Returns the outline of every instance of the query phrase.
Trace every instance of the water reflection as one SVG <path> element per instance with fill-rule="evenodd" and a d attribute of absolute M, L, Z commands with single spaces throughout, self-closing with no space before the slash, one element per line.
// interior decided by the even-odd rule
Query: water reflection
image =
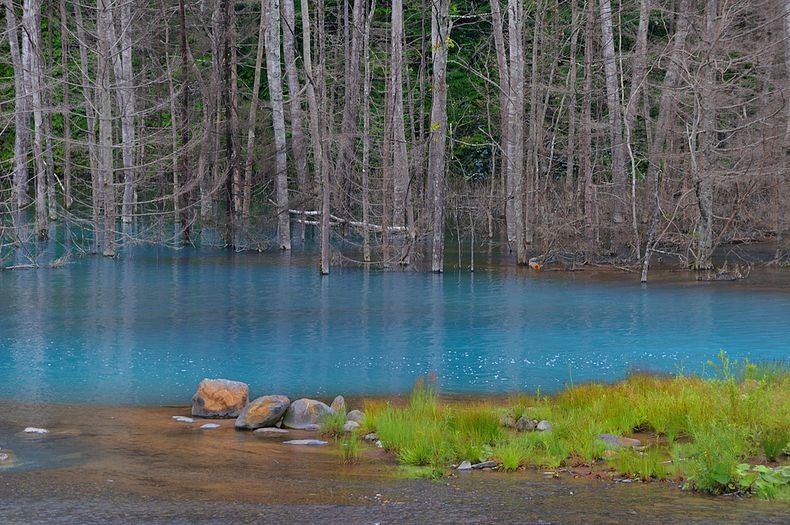
<path fill-rule="evenodd" d="M 250 382 L 255 394 L 276 391 L 292 395 L 377 394 L 407 391 L 417 377 L 435 371 L 442 389 L 449 392 L 500 393 L 519 389 L 551 391 L 571 381 L 618 378 L 633 368 L 696 372 L 723 347 L 735 358 L 747 356 L 754 360 L 789 360 L 790 356 L 790 297 L 787 287 L 753 287 L 710 283 L 656 282 L 645 288 L 634 282 L 608 277 L 603 281 L 579 274 L 540 274 L 497 266 L 479 253 L 476 272 L 422 273 L 336 267 L 328 278 L 319 277 L 312 252 L 297 250 L 289 254 L 237 254 L 208 249 L 167 250 L 139 247 L 113 260 L 92 256 L 53 270 L 0 272 L 0 397 L 26 400 L 125 403 L 176 403 L 188 400 L 196 383 L 205 376 L 226 376 Z"/>

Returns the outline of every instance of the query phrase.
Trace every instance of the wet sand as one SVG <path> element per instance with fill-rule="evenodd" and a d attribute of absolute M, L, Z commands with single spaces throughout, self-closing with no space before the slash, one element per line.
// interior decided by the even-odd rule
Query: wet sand
<path fill-rule="evenodd" d="M 268 438 L 234 430 L 232 420 L 215 421 L 222 426 L 214 430 L 199 430 L 207 420 L 196 419 L 194 424 L 177 423 L 170 416 L 188 414 L 188 407 L 144 408 L 40 405 L 0 402 L 0 449 L 15 452 L 18 462 L 14 467 L 0 469 L 0 523 L 353 523 L 710 523 L 786 523 L 790 505 L 754 500 L 706 497 L 684 492 L 671 483 L 619 484 L 609 481 L 573 479 L 568 473 L 552 480 L 535 471 L 508 474 L 474 471 L 436 481 L 404 479 L 390 456 L 365 444 L 359 464 L 344 465 L 336 445 L 318 448 L 282 445 L 282 437 Z M 21 432 L 27 425 L 48 428 L 49 434 L 38 436 Z M 287 438 L 318 437 L 313 433 L 292 431 Z"/>

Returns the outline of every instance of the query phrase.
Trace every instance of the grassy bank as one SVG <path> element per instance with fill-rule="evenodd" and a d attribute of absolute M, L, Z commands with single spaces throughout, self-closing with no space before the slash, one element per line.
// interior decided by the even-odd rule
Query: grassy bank
<path fill-rule="evenodd" d="M 784 365 L 762 366 L 732 363 L 723 352 L 714 365 L 717 377 L 633 375 L 616 384 L 587 384 L 574 386 L 554 396 L 516 395 L 504 402 L 455 403 L 441 401 L 432 381 L 417 384 L 406 406 L 397 407 L 385 402 L 366 402 L 363 431 L 376 432 L 383 446 L 414 474 L 441 476 L 461 461 L 480 462 L 493 459 L 502 470 L 588 466 L 600 473 L 644 480 L 676 479 L 691 489 L 716 494 L 735 493 L 790 500 L 790 371 Z M 551 431 L 518 431 L 505 425 L 524 416 L 525 420 L 545 420 L 551 423 Z M 639 438 L 639 445 L 613 447 L 600 439 L 599 434 Z"/>

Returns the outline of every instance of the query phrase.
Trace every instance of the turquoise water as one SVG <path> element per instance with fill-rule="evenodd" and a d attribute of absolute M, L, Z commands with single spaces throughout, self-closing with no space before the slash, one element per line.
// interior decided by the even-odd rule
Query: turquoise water
<path fill-rule="evenodd" d="M 320 278 L 313 254 L 235 254 L 220 250 L 138 248 L 115 260 L 87 257 L 57 269 L 0 271 L 0 398 L 28 401 L 115 404 L 185 404 L 203 377 L 225 377 L 249 382 L 253 394 L 282 393 L 291 395 L 380 394 L 407 392 L 417 377 L 435 371 L 441 390 L 450 393 L 504 393 L 521 390 L 550 392 L 571 382 L 618 379 L 631 370 L 702 372 L 704 363 L 724 348 L 731 357 L 758 360 L 790 360 L 790 287 L 783 285 L 757 286 L 727 283 L 659 282 L 643 287 L 631 276 L 595 280 L 584 273 L 534 273 L 479 260 L 477 273 L 451 271 L 441 275 L 408 271 L 368 271 L 358 268 L 335 268 L 329 278 Z"/>

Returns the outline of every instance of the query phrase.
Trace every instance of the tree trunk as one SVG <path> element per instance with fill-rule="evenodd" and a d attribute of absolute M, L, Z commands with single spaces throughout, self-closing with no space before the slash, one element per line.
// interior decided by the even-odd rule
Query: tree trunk
<path fill-rule="evenodd" d="M 524 10 L 523 0 L 508 0 L 509 48 L 510 75 L 509 84 L 510 90 L 508 100 L 508 127 L 506 154 L 509 158 L 508 167 L 509 178 L 512 182 L 512 194 L 515 201 L 514 206 L 515 238 L 517 258 L 517 265 L 527 265 L 525 230 L 525 224 L 523 216 L 524 204 L 524 193 L 523 189 L 524 169 L 524 89 L 525 80 L 524 71 L 525 66 L 523 48 Z"/>
<path fill-rule="evenodd" d="M 97 38 L 98 42 L 96 80 L 98 99 L 99 143 L 98 167 L 104 214 L 104 234 L 103 255 L 112 256 L 116 255 L 115 236 L 115 204 L 113 158 L 112 123 L 112 107 L 110 87 L 111 51 L 112 44 L 110 40 L 112 16 L 108 0 L 98 0 L 97 25 Z"/>
<path fill-rule="evenodd" d="M 181 179 L 187 189 L 177 196 L 180 203 L 179 207 L 181 211 L 180 220 L 183 243 L 187 245 L 191 244 L 189 213 L 189 190 L 192 186 L 189 164 L 189 154 L 187 150 L 189 142 L 189 84 L 190 86 L 186 18 L 184 0 L 179 0 L 180 38 L 180 44 L 182 64 L 182 103 L 180 119 L 181 149 L 179 157 L 180 163 Z"/>
<path fill-rule="evenodd" d="M 15 105 L 14 114 L 15 135 L 14 140 L 14 168 L 12 197 L 13 205 L 17 211 L 21 210 L 28 204 L 28 180 L 27 153 L 30 132 L 29 103 L 30 95 L 27 88 L 26 73 L 21 53 L 17 28 L 17 21 L 12 0 L 4 0 L 6 14 L 7 32 L 14 74 Z M 23 40 L 26 38 L 23 33 Z"/>
<path fill-rule="evenodd" d="M 594 245 L 595 233 L 593 220 L 595 215 L 593 193 L 594 192 L 593 181 L 592 134 L 592 117 L 591 113 L 592 91 L 592 74 L 593 38 L 594 0 L 588 0 L 585 25 L 584 62 L 584 82 L 582 106 L 582 128 L 580 150 L 580 168 L 583 181 L 584 222 L 585 238 L 587 245 L 587 251 L 591 251 Z"/>
<path fill-rule="evenodd" d="M 393 179 L 393 217 L 392 226 L 399 227 L 405 225 L 406 211 L 408 204 L 409 177 L 408 158 L 406 145 L 405 132 L 403 93 L 403 68 L 405 64 L 403 46 L 403 5 L 402 0 L 392 0 L 391 47 L 390 74 L 391 78 L 392 102 L 393 163 L 392 167 Z"/>
<path fill-rule="evenodd" d="M 265 33 L 267 73 L 272 110 L 272 114 L 275 148 L 275 180 L 278 220 L 278 243 L 281 250 L 290 250 L 291 246 L 290 233 L 290 218 L 288 210 L 287 151 L 285 129 L 281 65 L 280 11 L 279 0 L 269 0 L 267 12 L 267 27 Z"/>
<path fill-rule="evenodd" d="M 272 17 L 279 16 L 279 13 L 273 13 L 269 5 L 269 0 L 262 0 L 260 5 L 261 11 L 259 21 L 258 36 L 252 93 L 251 94 L 248 122 L 245 165 L 244 170 L 244 183 L 242 203 L 242 215 L 246 222 L 249 218 L 251 201 L 253 166 L 253 162 L 255 155 L 256 118 L 259 99 L 264 46 L 267 25 Z"/>
<path fill-rule="evenodd" d="M 565 188 L 566 196 L 570 201 L 573 193 L 574 169 L 575 165 L 577 97 L 576 93 L 577 75 L 577 58 L 578 36 L 580 29 L 578 0 L 571 0 L 571 37 L 570 46 L 568 82 L 568 131 L 566 161 Z"/>
<path fill-rule="evenodd" d="M 499 0 L 490 0 L 492 16 L 492 27 L 495 45 L 499 78 L 500 124 L 501 172 L 505 178 L 505 213 L 507 240 L 511 243 L 515 243 L 515 197 L 513 189 L 512 171 L 508 168 L 509 160 L 509 155 L 507 151 L 509 124 L 508 116 L 510 95 L 510 73 L 504 35 L 504 27 L 501 15 Z"/>
<path fill-rule="evenodd" d="M 63 99 L 62 103 L 63 133 L 63 159 L 64 209 L 70 210 L 73 202 L 71 184 L 71 122 L 70 93 L 68 43 L 68 27 L 67 12 L 65 0 L 60 0 L 59 4 L 60 16 L 61 58 L 61 63 L 63 82 Z"/>
<path fill-rule="evenodd" d="M 363 41 L 364 82 L 363 87 L 363 126 L 362 149 L 362 197 L 363 229 L 362 233 L 363 239 L 363 262 L 370 262 L 371 258 L 370 251 L 370 235 L 369 231 L 370 213 L 370 195 L 369 178 L 371 142 L 370 138 L 371 126 L 370 104 L 371 88 L 370 43 L 370 32 L 373 19 L 375 14 L 376 0 L 372 0 L 366 20 Z"/>
<path fill-rule="evenodd" d="M 622 125 L 622 109 L 620 101 L 619 76 L 615 53 L 610 0 L 600 0 L 600 19 L 602 34 L 602 49 L 604 64 L 612 155 L 612 178 L 614 185 L 614 200 L 612 220 L 616 224 L 622 223 L 624 219 L 623 209 L 624 205 L 623 199 L 626 194 L 625 173 L 625 158 Z"/>
<path fill-rule="evenodd" d="M 225 130 L 226 140 L 226 151 L 228 167 L 227 182 L 228 191 L 229 245 L 237 247 L 239 230 L 241 226 L 240 214 L 242 207 L 242 186 L 240 164 L 240 142 L 238 77 L 237 70 L 237 33 L 235 9 L 235 2 L 231 0 L 224 0 L 224 28 L 225 32 L 224 45 L 224 96 L 226 120 Z"/>
<path fill-rule="evenodd" d="M 433 204 L 432 272 L 443 272 L 444 243 L 446 167 L 447 106 L 447 94 L 446 71 L 451 25 L 449 14 L 449 0 L 432 0 L 431 28 L 432 66 L 433 81 L 431 115 L 430 119 L 429 162 L 428 170 L 433 193 Z"/>
<path fill-rule="evenodd" d="M 300 89 L 300 83 L 296 63 L 295 40 L 295 14 L 293 0 L 281 0 L 283 28 L 283 48 L 289 96 L 289 108 L 291 131 L 291 149 L 295 166 L 297 184 L 303 199 L 308 192 L 308 184 L 309 178 L 307 158 L 307 152 L 303 127 L 303 114 Z M 302 239 L 304 239 L 304 225 L 302 231 Z"/>

